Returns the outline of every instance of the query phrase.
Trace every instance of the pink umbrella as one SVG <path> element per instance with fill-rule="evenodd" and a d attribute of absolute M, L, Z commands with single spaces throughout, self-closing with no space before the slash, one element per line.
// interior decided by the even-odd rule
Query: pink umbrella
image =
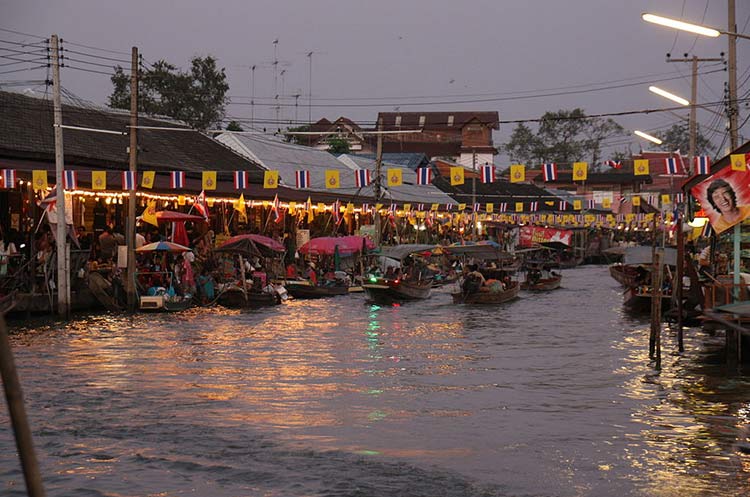
<path fill-rule="evenodd" d="M 344 237 L 327 237 L 313 238 L 301 246 L 298 250 L 301 254 L 310 255 L 334 255 L 337 246 L 339 255 L 350 255 L 362 251 L 363 245 L 367 250 L 371 250 L 375 248 L 374 242 L 367 237 L 357 236 L 346 236 Z"/>
<path fill-rule="evenodd" d="M 273 251 L 279 252 L 283 252 L 286 250 L 283 244 L 272 238 L 257 234 L 241 234 L 230 238 L 219 247 L 223 251 L 231 251 L 234 249 L 249 251 L 246 242 L 249 240 L 254 243 L 268 248 Z"/>

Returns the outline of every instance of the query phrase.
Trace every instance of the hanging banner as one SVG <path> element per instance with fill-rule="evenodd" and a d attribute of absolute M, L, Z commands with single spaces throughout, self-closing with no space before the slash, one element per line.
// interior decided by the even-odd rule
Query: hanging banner
<path fill-rule="evenodd" d="M 750 216 L 750 186 L 748 182 L 750 174 L 746 168 L 742 171 L 734 170 L 730 167 L 725 167 L 691 189 L 691 194 L 700 202 L 701 206 L 706 213 L 712 228 L 718 234 L 739 223 Z"/>
<path fill-rule="evenodd" d="M 570 246 L 573 232 L 570 230 L 563 230 L 551 228 L 546 228 L 534 226 L 524 226 L 520 228 L 519 243 L 521 247 L 530 247 L 535 244 L 550 243 L 562 243 L 563 245 Z"/>

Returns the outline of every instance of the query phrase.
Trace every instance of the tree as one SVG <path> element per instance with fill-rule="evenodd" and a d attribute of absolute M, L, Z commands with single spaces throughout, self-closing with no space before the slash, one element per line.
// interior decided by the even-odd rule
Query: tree
<path fill-rule="evenodd" d="M 138 109 L 145 114 L 168 116 L 185 122 L 197 129 L 205 130 L 220 123 L 225 114 L 225 107 L 228 102 L 227 93 L 229 89 L 224 68 L 219 69 L 215 58 L 211 56 L 192 58 L 190 72 L 183 72 L 162 59 L 140 75 L 139 82 Z M 113 91 L 109 98 L 109 107 L 125 109 L 130 109 L 130 77 L 118 65 L 112 77 Z"/>
<path fill-rule="evenodd" d="M 504 149 L 512 161 L 525 164 L 532 164 L 539 161 L 540 158 L 539 153 L 541 148 L 541 144 L 539 140 L 534 134 L 531 129 L 522 123 L 519 123 L 514 130 L 508 143 L 504 144 Z"/>
<path fill-rule="evenodd" d="M 685 124 L 676 124 L 664 131 L 657 134 L 658 138 L 662 139 L 663 143 L 658 147 L 663 151 L 679 151 L 683 154 L 689 153 L 690 141 L 689 126 L 686 122 Z M 696 146 L 695 151 L 696 155 L 711 155 L 715 152 L 716 148 L 711 141 L 702 134 L 699 127 L 696 128 Z"/>
<path fill-rule="evenodd" d="M 327 140 L 328 146 L 328 152 L 335 155 L 346 154 L 350 153 L 350 147 L 349 142 L 345 138 L 335 137 L 331 137 Z"/>
<path fill-rule="evenodd" d="M 288 142 L 293 143 L 301 145 L 305 145 L 309 146 L 311 142 L 310 135 L 301 135 L 285 134 L 284 139 Z M 310 125 L 301 125 L 296 127 L 291 127 L 286 130 L 289 132 L 307 132 L 311 129 Z"/>
<path fill-rule="evenodd" d="M 236 121 L 232 120 L 228 124 L 226 128 L 227 131 L 234 131 L 239 132 L 244 131 L 240 124 Z"/>

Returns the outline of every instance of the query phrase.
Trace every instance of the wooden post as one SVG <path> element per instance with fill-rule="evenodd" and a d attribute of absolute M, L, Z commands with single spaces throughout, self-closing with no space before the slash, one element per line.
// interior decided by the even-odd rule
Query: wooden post
<path fill-rule="evenodd" d="M 57 314 L 64 319 L 68 319 L 70 315 L 70 302 L 68 298 L 69 272 L 65 263 L 66 259 L 65 254 L 67 247 L 67 235 L 66 208 L 63 177 L 64 173 L 64 160 L 61 97 L 61 88 L 59 66 L 59 44 L 57 35 L 51 35 L 52 52 L 54 131 L 56 176 L 56 212 L 57 220 L 56 241 L 57 263 Z"/>
<path fill-rule="evenodd" d="M 381 189 L 381 177 L 383 138 L 383 134 L 379 133 L 377 136 L 376 155 L 376 166 L 374 182 L 375 204 L 377 205 L 380 201 L 382 192 Z M 375 245 L 379 246 L 381 242 L 381 217 L 378 211 L 376 210 L 373 217 L 374 217 Z M 378 127 L 378 131 L 383 131 L 383 121 L 382 117 L 379 117 L 377 125 Z"/>
<path fill-rule="evenodd" d="M 135 284 L 135 230 L 136 184 L 129 192 L 127 226 L 126 240 L 127 252 L 127 278 L 126 289 L 128 309 L 135 312 L 137 305 L 137 298 Z M 138 47 L 132 47 L 131 68 L 131 86 L 130 90 L 131 104 L 129 159 L 129 170 L 134 173 L 134 181 L 137 181 L 137 137 L 138 115 Z"/>
<path fill-rule="evenodd" d="M 653 260 L 652 279 L 651 331 L 649 342 L 649 357 L 656 360 L 655 369 L 661 370 L 661 345 L 660 341 L 661 323 L 661 300 L 662 294 L 661 290 L 662 280 L 662 270 L 663 266 L 662 259 L 663 254 L 660 250 L 655 252 Z"/>
<path fill-rule="evenodd" d="M 22 391 L 15 365 L 4 316 L 0 313 L 0 374 L 3 383 L 10 416 L 28 495 L 32 497 L 44 497 L 45 494 L 34 449 L 30 427 L 25 410 Z"/>
<path fill-rule="evenodd" d="M 684 269 L 686 261 L 686 252 L 684 246 L 684 234 L 682 228 L 682 215 L 679 211 L 676 217 L 677 231 L 677 262 L 675 280 L 672 285 L 673 294 L 676 298 L 677 322 L 678 352 L 684 352 L 683 321 L 683 286 L 682 282 L 684 273 Z"/>

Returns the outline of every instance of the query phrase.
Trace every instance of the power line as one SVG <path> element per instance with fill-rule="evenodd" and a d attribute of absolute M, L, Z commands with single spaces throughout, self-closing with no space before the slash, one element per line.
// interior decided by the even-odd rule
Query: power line
<path fill-rule="evenodd" d="M 65 48 L 62 51 L 97 59 L 103 60 L 107 60 L 116 62 L 120 62 L 125 64 L 129 64 L 131 62 L 126 60 L 109 57 L 91 54 Z"/>
<path fill-rule="evenodd" d="M 33 67 L 19 69 L 7 71 L 0 72 L 0 74 L 7 74 L 19 72 L 29 70 L 33 70 L 41 68 L 45 68 L 47 67 L 46 63 L 45 65 L 41 65 Z"/>

